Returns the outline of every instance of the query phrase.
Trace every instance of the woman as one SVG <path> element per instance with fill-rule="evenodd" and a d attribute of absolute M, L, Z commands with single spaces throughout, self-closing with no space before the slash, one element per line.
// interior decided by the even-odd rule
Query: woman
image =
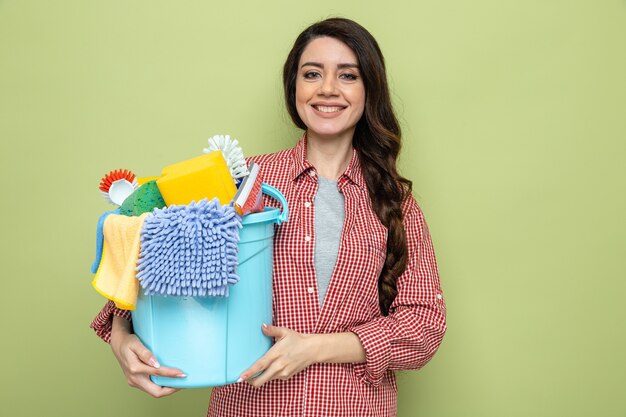
<path fill-rule="evenodd" d="M 287 109 L 295 124 L 306 132 L 295 148 L 254 158 L 262 167 L 264 181 L 280 189 L 287 198 L 291 220 L 277 228 L 274 245 L 274 304 L 273 325 L 264 325 L 262 331 L 277 341 L 268 353 L 240 375 L 243 382 L 213 389 L 208 416 L 282 416 L 321 415 L 388 416 L 396 414 L 395 370 L 420 368 L 432 358 L 445 333 L 445 310 L 432 244 L 421 212 L 411 194 L 411 182 L 397 174 L 396 161 L 400 146 L 400 129 L 391 106 L 382 54 L 373 36 L 352 20 L 333 18 L 311 25 L 297 39 L 285 63 L 283 77 Z M 91 325 L 110 344 L 130 384 L 156 397 L 172 394 L 175 390 L 154 385 L 148 375 L 185 377 L 181 370 L 162 367 L 132 333 L 128 314 L 108 304 Z"/>

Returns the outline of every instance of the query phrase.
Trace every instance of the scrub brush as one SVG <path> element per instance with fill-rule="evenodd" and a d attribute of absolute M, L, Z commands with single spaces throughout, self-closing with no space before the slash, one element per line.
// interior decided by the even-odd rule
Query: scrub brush
<path fill-rule="evenodd" d="M 242 149 L 239 145 L 237 140 L 233 138 L 231 139 L 230 135 L 216 135 L 208 139 L 209 148 L 204 148 L 202 152 L 207 153 L 219 150 L 221 151 L 228 166 L 231 174 L 235 180 L 247 176 L 249 173 Z"/>
<path fill-rule="evenodd" d="M 104 199 L 109 203 L 120 206 L 128 196 L 132 194 L 138 187 L 138 183 L 135 174 L 129 170 L 121 169 L 111 171 L 102 178 L 99 187 L 101 193 Z"/>

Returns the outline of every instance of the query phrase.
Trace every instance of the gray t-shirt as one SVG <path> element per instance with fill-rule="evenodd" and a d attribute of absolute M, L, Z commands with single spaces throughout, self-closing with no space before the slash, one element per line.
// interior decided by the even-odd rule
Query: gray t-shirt
<path fill-rule="evenodd" d="M 315 235 L 314 262 L 316 274 L 320 306 L 322 305 L 327 291 L 334 268 L 336 263 L 345 216 L 345 206 L 343 194 L 338 190 L 337 182 L 329 179 L 318 176 L 318 189 L 314 200 L 315 216 Z"/>

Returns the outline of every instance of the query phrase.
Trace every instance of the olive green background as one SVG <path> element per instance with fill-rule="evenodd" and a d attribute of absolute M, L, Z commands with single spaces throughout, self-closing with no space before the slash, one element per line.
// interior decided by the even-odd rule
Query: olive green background
<path fill-rule="evenodd" d="M 0 283 L 2 327 L 0 416 L 204 416 L 210 390 L 189 390 L 158 401 L 128 387 L 110 349 L 93 335 L 87 325 L 105 301 L 90 287 L 96 220 L 107 207 L 97 189 L 100 176 L 114 168 L 131 168 L 141 176 L 157 175 L 166 164 L 199 155 L 209 136 L 225 132 L 239 139 L 247 155 L 275 151 L 293 145 L 301 134 L 291 126 L 282 104 L 280 80 L 282 62 L 298 32 L 320 18 L 339 15 L 356 19 L 375 34 L 386 56 L 395 106 L 403 127 L 405 143 L 400 164 L 403 174 L 414 181 L 414 193 L 426 213 L 436 248 L 448 311 L 449 329 L 438 355 L 421 371 L 399 373 L 399 416 L 459 417 L 468 416 L 626 416 L 626 338 L 624 329 L 626 284 L 626 4 L 623 0 L 435 1 L 315 1 L 52 1 L 0 1 L 0 153 L 2 277 Z"/>

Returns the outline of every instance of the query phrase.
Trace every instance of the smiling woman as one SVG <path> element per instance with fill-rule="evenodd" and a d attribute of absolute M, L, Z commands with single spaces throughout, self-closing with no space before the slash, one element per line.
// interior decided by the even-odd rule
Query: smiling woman
<path fill-rule="evenodd" d="M 287 108 L 294 123 L 305 131 L 295 148 L 251 158 L 261 166 L 263 180 L 281 191 L 287 198 L 291 220 L 277 227 L 274 244 L 273 266 L 273 323 L 260 329 L 276 343 L 262 358 L 241 373 L 240 383 L 214 388 L 209 407 L 208 416 L 394 416 L 396 412 L 396 385 L 394 371 L 421 368 L 434 356 L 446 331 L 445 308 L 432 243 L 421 211 L 411 194 L 411 182 L 397 173 L 396 162 L 400 148 L 401 132 L 390 102 L 383 56 L 373 36 L 352 20 L 333 18 L 312 25 L 298 37 L 284 65 L 283 78 Z M 184 378 L 183 370 L 162 366 L 132 333 L 128 312 L 118 310 L 110 302 L 92 324 L 97 333 L 110 343 L 130 384 L 155 396 L 171 395 L 176 390 L 151 383 L 150 374 Z"/>
<path fill-rule="evenodd" d="M 311 41 L 303 52 L 300 60 L 298 77 L 296 83 L 296 106 L 299 117 L 307 127 L 307 133 L 309 140 L 317 141 L 325 139 L 330 139 L 351 142 L 357 123 L 363 114 L 365 103 L 365 89 L 360 74 L 356 55 L 347 45 L 336 39 L 329 37 L 321 37 Z"/>

